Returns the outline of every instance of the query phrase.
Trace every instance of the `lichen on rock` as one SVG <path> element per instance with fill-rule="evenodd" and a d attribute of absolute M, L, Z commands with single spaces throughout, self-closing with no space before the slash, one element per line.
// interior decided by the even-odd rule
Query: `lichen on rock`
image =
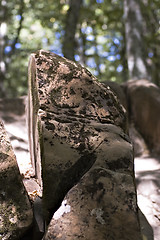
<path fill-rule="evenodd" d="M 31 55 L 29 67 L 29 134 L 31 155 L 39 181 L 43 183 L 43 203 L 46 221 L 52 220 L 45 239 L 66 239 L 83 239 L 87 240 L 92 239 L 110 239 L 129 239 L 129 233 L 136 231 L 137 238 L 131 239 L 140 239 L 140 236 L 137 213 L 136 196 L 133 173 L 133 157 L 132 146 L 126 132 L 126 120 L 125 111 L 119 102 L 117 98 L 110 89 L 102 84 L 85 68 L 78 64 L 49 52 L 41 50 L 36 53 Z M 129 229 L 125 229 L 128 213 L 131 215 Z M 118 223 L 115 217 L 124 218 L 122 222 L 118 220 Z M 112 225 L 118 230 L 115 234 Z M 110 210 L 110 204 L 113 206 Z M 55 212 L 60 207 L 57 213 Z"/>

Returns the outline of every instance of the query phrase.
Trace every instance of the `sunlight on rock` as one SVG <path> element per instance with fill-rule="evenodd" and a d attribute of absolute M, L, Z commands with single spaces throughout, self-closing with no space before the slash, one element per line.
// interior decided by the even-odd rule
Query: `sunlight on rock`
<path fill-rule="evenodd" d="M 59 219 L 64 213 L 68 213 L 72 210 L 71 209 L 70 205 L 67 205 L 67 200 L 64 200 L 61 205 L 61 206 L 55 213 L 53 217 L 55 220 Z"/>

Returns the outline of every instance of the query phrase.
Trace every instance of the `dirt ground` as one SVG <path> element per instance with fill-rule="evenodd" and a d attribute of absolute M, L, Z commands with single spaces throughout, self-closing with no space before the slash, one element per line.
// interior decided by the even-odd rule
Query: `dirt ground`
<path fill-rule="evenodd" d="M 143 156 L 141 157 L 135 158 L 135 172 L 137 187 L 137 191 L 138 205 L 141 211 L 145 216 L 148 221 L 148 222 L 152 228 L 147 227 L 144 232 L 145 232 L 146 239 L 144 238 L 146 240 L 160 240 L 160 159 L 151 157 L 152 156 Z M 142 224 L 142 225 L 146 225 L 144 223 L 144 218 L 143 220 L 141 216 Z M 152 230 L 153 232 L 154 239 L 152 236 Z"/>

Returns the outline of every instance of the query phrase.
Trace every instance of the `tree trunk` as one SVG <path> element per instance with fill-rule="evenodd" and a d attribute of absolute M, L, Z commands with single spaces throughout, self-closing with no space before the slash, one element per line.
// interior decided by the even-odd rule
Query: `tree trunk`
<path fill-rule="evenodd" d="M 127 60 L 128 64 L 129 78 L 134 79 L 141 79 L 146 78 L 144 79 L 149 79 L 149 75 L 148 73 L 146 59 L 145 48 L 145 44 L 143 40 L 143 20 L 140 5 L 140 1 L 138 0 L 124 0 L 124 9 L 125 25 L 126 45 Z"/>
<path fill-rule="evenodd" d="M 19 7 L 19 11 L 18 15 L 22 16 L 21 17 L 18 27 L 15 31 L 15 37 L 11 43 L 8 42 L 7 33 L 7 26 L 9 18 L 8 11 L 9 11 L 8 7 L 7 2 L 6 0 L 2 1 L 1 0 L 0 7 L 0 97 L 7 97 L 7 91 L 5 88 L 4 83 L 6 79 L 6 74 L 8 71 L 11 61 L 11 57 L 14 53 L 15 55 L 16 47 L 16 43 L 20 42 L 19 41 L 20 32 L 22 28 L 22 24 L 24 19 L 23 16 L 24 9 L 25 7 L 24 0 L 21 0 L 20 3 Z M 6 56 L 5 52 L 5 48 L 8 44 L 11 48 L 10 53 L 9 51 Z"/>
<path fill-rule="evenodd" d="M 142 3 L 142 13 L 145 20 L 145 30 L 147 38 L 149 49 L 149 53 L 153 54 L 154 55 L 150 58 L 150 62 L 152 77 L 152 81 L 159 86 L 160 86 L 160 70 L 159 72 L 160 66 L 160 60 L 159 62 L 160 56 L 160 52 L 159 48 L 160 44 L 160 38 L 158 34 L 159 28 L 159 19 L 155 9 L 159 8 L 158 7 L 157 3 L 156 3 L 151 0 L 143 0 Z M 149 18 L 149 22 L 148 20 Z"/>
<path fill-rule="evenodd" d="M 65 29 L 65 33 L 63 45 L 63 53 L 65 57 L 69 59 L 74 60 L 75 51 L 76 45 L 75 37 L 76 29 L 78 21 L 80 11 L 81 3 L 82 5 L 82 0 L 70 0 L 70 7 L 67 14 L 66 25 Z"/>
<path fill-rule="evenodd" d="M 6 65 L 4 57 L 5 38 L 6 36 L 7 27 L 6 18 L 7 12 L 6 1 L 3 1 L 3 4 L 1 1 L 0 8 L 0 97 L 5 97 L 5 93 L 4 82 L 6 69 Z"/>
<path fill-rule="evenodd" d="M 14 54 L 16 49 L 15 45 L 17 44 L 15 43 L 18 43 L 20 35 L 20 34 L 22 27 L 22 26 L 24 19 L 23 12 L 24 14 L 25 5 L 24 0 L 22 0 L 20 1 L 19 12 L 19 16 L 21 16 L 19 23 L 19 25 L 16 31 L 16 35 L 11 46 L 12 50 L 10 53 L 10 56 Z"/>

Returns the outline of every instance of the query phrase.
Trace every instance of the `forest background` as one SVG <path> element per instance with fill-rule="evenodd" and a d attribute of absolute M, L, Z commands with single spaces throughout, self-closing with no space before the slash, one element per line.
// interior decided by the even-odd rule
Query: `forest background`
<path fill-rule="evenodd" d="M 88 68 L 100 81 L 110 80 L 122 83 L 130 79 L 148 79 L 160 86 L 160 13 L 160 0 L 59 0 L 41 0 L 37 1 L 31 0 L 0 0 L 0 97 L 15 97 L 27 94 L 27 74 L 28 62 L 30 54 L 40 49 L 47 50 L 76 61 Z"/>

